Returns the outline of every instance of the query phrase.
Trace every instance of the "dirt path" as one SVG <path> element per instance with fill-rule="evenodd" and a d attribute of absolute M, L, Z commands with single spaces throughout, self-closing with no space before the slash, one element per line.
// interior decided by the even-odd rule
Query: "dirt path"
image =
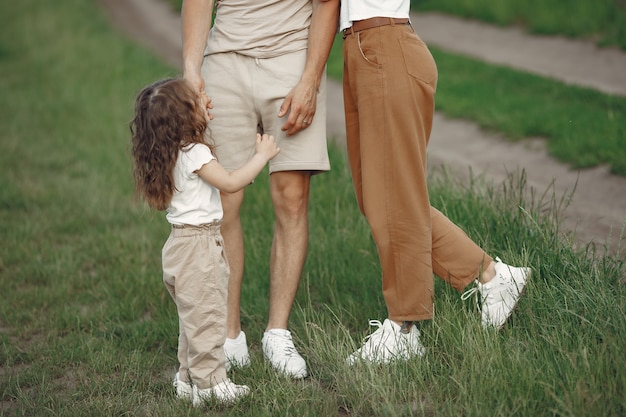
<path fill-rule="evenodd" d="M 581 171 L 574 171 L 548 156 L 541 138 L 513 144 L 496 135 L 483 131 L 471 122 L 449 119 L 437 112 L 429 150 L 429 163 L 431 167 L 445 166 L 450 172 L 463 176 L 468 174 L 470 167 L 475 174 L 482 174 L 487 181 L 497 184 L 507 178 L 508 173 L 525 170 L 528 184 L 540 193 L 552 186 L 558 198 L 576 189 L 562 225 L 568 230 L 575 230 L 578 242 L 604 244 L 608 239 L 613 249 L 617 248 L 622 227 L 626 219 L 626 179 L 612 175 L 603 167 Z M 487 62 L 504 65 L 612 94 L 626 96 L 626 53 L 613 49 L 599 49 L 590 42 L 569 40 L 564 38 L 531 36 L 516 28 L 499 28 L 433 13 L 412 15 L 412 21 L 418 33 L 428 44 L 453 52 L 481 59 Z M 181 68 L 180 16 L 161 0 L 99 0 L 114 26 L 176 68 Z M 345 141 L 341 84 L 331 79 L 328 90 L 328 135 L 341 144 Z M 626 246 L 626 240 L 622 240 L 622 246 Z"/>
<path fill-rule="evenodd" d="M 479 59 L 490 63 L 507 66 L 546 77 L 598 90 L 609 94 L 626 96 L 626 53 L 616 48 L 599 48 L 592 42 L 568 39 L 560 36 L 539 36 L 526 34 L 520 27 L 497 27 L 435 13 L 414 14 L 411 19 L 417 31 L 426 43 L 453 52 Z"/>

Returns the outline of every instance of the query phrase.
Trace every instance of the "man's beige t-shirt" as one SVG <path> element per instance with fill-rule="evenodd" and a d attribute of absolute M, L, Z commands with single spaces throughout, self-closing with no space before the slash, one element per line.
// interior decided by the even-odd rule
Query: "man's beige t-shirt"
<path fill-rule="evenodd" d="M 270 58 L 301 50 L 306 49 L 312 10 L 311 0 L 219 0 L 217 4 L 216 18 L 208 39 L 205 55 L 227 52 L 235 52 L 255 58 Z"/>

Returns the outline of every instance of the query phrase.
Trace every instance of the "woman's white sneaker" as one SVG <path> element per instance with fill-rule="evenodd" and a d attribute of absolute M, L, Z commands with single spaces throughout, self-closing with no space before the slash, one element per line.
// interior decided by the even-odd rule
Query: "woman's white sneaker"
<path fill-rule="evenodd" d="M 484 284 L 479 282 L 477 286 L 480 293 L 482 302 L 481 313 L 482 324 L 484 328 L 500 329 L 505 323 L 516 306 L 527 282 L 530 277 L 532 272 L 530 268 L 524 267 L 515 267 L 505 264 L 497 257 L 495 266 L 496 274 L 492 280 Z"/>
<path fill-rule="evenodd" d="M 413 324 L 406 332 L 402 331 L 402 327 L 391 320 L 387 319 L 382 323 L 377 320 L 369 320 L 370 326 L 378 326 L 377 330 L 365 338 L 364 342 L 361 348 L 356 351 L 347 358 L 348 364 L 352 365 L 359 361 L 374 364 L 385 364 L 397 360 L 407 360 L 416 356 L 423 356 L 425 353 L 425 348 L 421 342 L 420 337 L 420 332 Z"/>

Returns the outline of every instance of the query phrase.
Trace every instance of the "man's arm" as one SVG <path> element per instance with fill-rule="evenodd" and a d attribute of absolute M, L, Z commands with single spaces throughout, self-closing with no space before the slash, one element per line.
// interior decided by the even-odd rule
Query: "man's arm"
<path fill-rule="evenodd" d="M 285 99 L 278 113 L 278 117 L 284 117 L 289 111 L 289 116 L 281 129 L 292 135 L 305 128 L 310 124 L 316 112 L 317 94 L 325 68 L 329 53 L 337 31 L 339 7 L 339 0 L 312 0 L 313 8 L 311 24 L 309 32 L 307 60 L 300 81 L 290 92 Z"/>
<path fill-rule="evenodd" d="M 181 12 L 182 26 L 183 54 L 183 75 L 199 92 L 203 92 L 205 86 L 201 73 L 201 69 L 207 40 L 211 26 L 214 0 L 183 0 Z"/>

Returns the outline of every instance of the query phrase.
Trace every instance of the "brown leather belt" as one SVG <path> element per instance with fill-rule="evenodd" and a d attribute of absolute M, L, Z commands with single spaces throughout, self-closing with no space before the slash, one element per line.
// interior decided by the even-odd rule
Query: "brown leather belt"
<path fill-rule="evenodd" d="M 409 23 L 409 18 L 400 18 L 378 17 L 374 17 L 367 19 L 363 20 L 355 21 L 350 28 L 344 29 L 344 37 L 350 34 L 358 32 L 365 30 L 388 25 L 405 25 Z"/>

